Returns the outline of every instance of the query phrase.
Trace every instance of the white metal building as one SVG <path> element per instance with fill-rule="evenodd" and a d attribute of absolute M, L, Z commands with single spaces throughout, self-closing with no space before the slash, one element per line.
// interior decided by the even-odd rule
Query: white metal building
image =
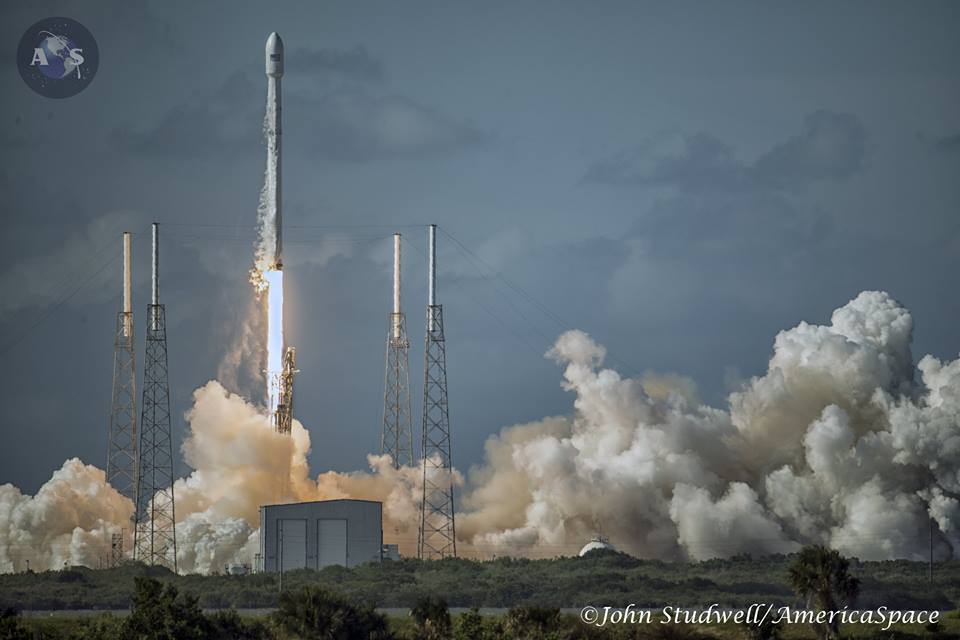
<path fill-rule="evenodd" d="M 263 572 L 277 572 L 281 567 L 285 571 L 304 568 L 319 569 L 332 565 L 351 567 L 367 562 L 382 560 L 382 502 L 342 499 L 335 500 L 260 506 L 260 561 Z"/>

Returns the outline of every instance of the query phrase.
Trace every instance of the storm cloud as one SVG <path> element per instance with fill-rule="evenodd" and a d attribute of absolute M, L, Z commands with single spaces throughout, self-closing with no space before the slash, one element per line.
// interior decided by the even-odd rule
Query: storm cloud
<path fill-rule="evenodd" d="M 584 179 L 589 182 L 622 186 L 673 187 L 683 192 L 707 194 L 744 192 L 748 190 L 783 189 L 799 188 L 815 181 L 847 179 L 861 169 L 866 149 L 866 129 L 855 115 L 819 110 L 804 117 L 800 133 L 776 144 L 751 163 L 737 158 L 733 148 L 716 137 L 704 132 L 689 134 L 665 133 L 646 140 L 609 158 L 598 161 L 587 169 Z"/>
<path fill-rule="evenodd" d="M 439 153 L 477 144 L 485 140 L 485 134 L 468 122 L 459 121 L 404 95 L 391 92 L 382 84 L 385 74 L 383 62 L 361 46 L 344 50 L 297 48 L 290 54 L 284 84 L 285 130 L 306 132 L 298 135 L 299 145 L 291 147 L 313 157 L 336 161 L 361 162 L 398 156 Z M 113 141 L 119 148 L 136 153 L 185 157 L 213 155 L 217 156 L 258 153 L 261 130 L 258 115 L 262 106 L 248 98 L 264 91 L 262 78 L 245 71 L 237 71 L 226 78 L 218 87 L 166 112 L 154 126 L 145 129 L 119 128 L 113 131 Z"/>

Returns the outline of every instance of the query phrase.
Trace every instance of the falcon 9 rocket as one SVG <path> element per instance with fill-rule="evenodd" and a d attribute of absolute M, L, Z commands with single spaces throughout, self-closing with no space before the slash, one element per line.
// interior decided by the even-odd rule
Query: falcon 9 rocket
<path fill-rule="evenodd" d="M 268 406 L 275 429 L 282 433 L 290 433 L 292 423 L 293 391 L 293 377 L 295 373 L 295 349 L 286 346 L 283 329 L 283 272 L 282 249 L 282 179 L 281 164 L 282 116 L 281 81 L 284 70 L 284 47 L 280 36 L 274 31 L 267 39 L 265 49 L 265 69 L 268 86 L 266 129 L 267 143 L 267 166 L 266 171 L 264 236 L 270 245 L 265 248 L 268 253 L 267 264 L 263 277 L 267 285 L 267 387 Z"/>
<path fill-rule="evenodd" d="M 281 82 L 284 71 L 284 45 L 279 35 L 273 31 L 266 41 L 265 54 L 265 68 L 268 81 L 268 112 L 267 133 L 268 155 L 268 173 L 272 173 L 273 179 L 269 185 L 268 202 L 268 210 L 273 216 L 273 254 L 271 267 L 276 270 L 282 270 L 282 218 L 281 169 L 282 109 Z"/>

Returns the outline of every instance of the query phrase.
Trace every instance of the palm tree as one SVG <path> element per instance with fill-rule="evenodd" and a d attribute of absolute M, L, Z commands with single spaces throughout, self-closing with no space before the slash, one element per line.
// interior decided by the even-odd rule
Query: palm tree
<path fill-rule="evenodd" d="M 800 551 L 789 570 L 790 581 L 795 591 L 804 600 L 808 610 L 825 611 L 832 612 L 854 603 L 859 591 L 859 580 L 850 574 L 848 560 L 836 551 L 817 545 L 805 547 Z M 824 640 L 833 640 L 839 637 L 839 618 L 832 618 L 821 624 L 811 624 L 818 637 Z"/>

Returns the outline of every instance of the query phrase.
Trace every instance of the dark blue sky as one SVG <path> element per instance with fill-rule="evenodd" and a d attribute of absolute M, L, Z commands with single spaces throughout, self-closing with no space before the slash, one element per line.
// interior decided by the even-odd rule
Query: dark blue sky
<path fill-rule="evenodd" d="M 313 470 L 364 468 L 364 454 L 377 449 L 382 406 L 383 346 L 390 302 L 389 233 L 405 233 L 405 305 L 410 329 L 415 418 L 419 401 L 425 295 L 425 223 L 435 222 L 470 251 L 441 234 L 440 298 L 446 312 L 454 462 L 462 468 L 481 460 L 484 438 L 507 425 L 573 410 L 556 366 L 541 356 L 561 329 L 581 327 L 609 349 L 609 364 L 625 373 L 654 370 L 691 376 L 707 402 L 721 405 L 731 384 L 763 370 L 776 332 L 804 320 L 818 323 L 862 289 L 887 289 L 914 313 L 915 353 L 954 358 L 960 349 L 954 279 L 960 260 L 960 7 L 955 3 L 559 3 L 189 3 L 5 2 L 0 9 L 0 38 L 9 52 L 0 68 L 0 216 L 0 431 L 0 478 L 34 491 L 67 456 L 104 464 L 114 320 L 119 298 L 119 233 L 140 231 L 135 247 L 138 324 L 148 297 L 146 227 L 152 219 L 163 223 L 163 293 L 170 330 L 170 366 L 175 415 L 182 416 L 193 390 L 214 376 L 249 295 L 246 278 L 264 162 L 260 133 L 264 99 L 263 42 L 276 29 L 286 42 L 284 195 L 286 220 L 289 341 L 298 347 L 297 415 L 313 435 Z M 73 98 L 52 101 L 30 92 L 18 75 L 13 56 L 22 32 L 35 20 L 62 14 L 82 22 L 98 40 L 101 66 L 91 86 Z"/>

